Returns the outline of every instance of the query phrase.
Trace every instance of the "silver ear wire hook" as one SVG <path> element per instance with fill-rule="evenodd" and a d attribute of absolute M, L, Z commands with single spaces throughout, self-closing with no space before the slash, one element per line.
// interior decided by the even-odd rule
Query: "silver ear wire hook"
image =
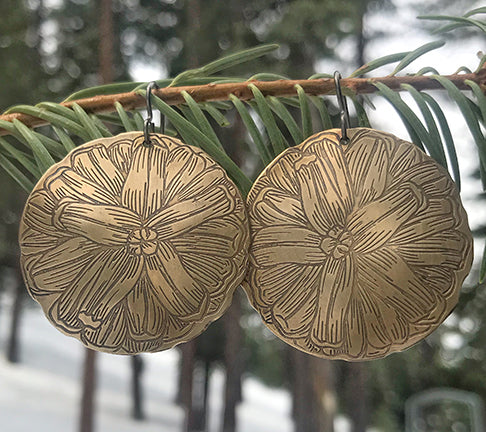
<path fill-rule="evenodd" d="M 151 141 L 150 134 L 155 132 L 155 126 L 153 122 L 152 101 L 152 91 L 154 88 L 157 89 L 159 88 L 155 81 L 151 81 L 147 86 L 146 93 L 146 103 L 147 117 L 144 122 L 144 140 L 143 144 L 147 147 L 151 147 L 152 145 Z M 163 123 L 163 119 L 161 119 L 161 124 Z"/>
<path fill-rule="evenodd" d="M 340 81 L 342 77 L 339 71 L 334 72 L 334 79 L 335 83 L 336 93 L 340 109 L 341 119 L 341 135 L 340 144 L 345 145 L 349 144 L 349 138 L 347 134 L 347 130 L 350 126 L 350 119 L 347 102 L 345 97 L 342 92 Z"/>

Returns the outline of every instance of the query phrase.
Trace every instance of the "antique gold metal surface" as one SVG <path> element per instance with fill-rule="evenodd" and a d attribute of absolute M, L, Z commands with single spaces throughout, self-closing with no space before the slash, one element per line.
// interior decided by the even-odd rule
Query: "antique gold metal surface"
<path fill-rule="evenodd" d="M 339 145 L 340 131 L 336 129 L 316 134 L 298 146 L 286 150 L 269 165 L 256 181 L 248 197 L 248 207 L 252 236 L 249 271 L 244 282 L 244 287 L 254 308 L 260 313 L 267 326 L 279 337 L 296 348 L 319 357 L 354 360 L 379 358 L 411 346 L 432 332 L 448 315 L 458 300 L 459 290 L 472 264 L 472 238 L 458 192 L 447 171 L 416 147 L 389 134 L 369 129 L 349 129 L 350 144 Z"/>
<path fill-rule="evenodd" d="M 90 348 L 111 353 L 130 354 L 163 350 L 197 336 L 229 306 L 234 290 L 242 280 L 246 270 L 249 242 L 249 226 L 244 203 L 237 189 L 224 170 L 200 149 L 186 145 L 168 136 L 152 134 L 152 147 L 143 146 L 143 133 L 133 132 L 90 142 L 75 149 L 62 161 L 49 169 L 37 184 L 27 201 L 20 227 L 21 265 L 29 292 L 40 304 L 51 323 L 64 333 L 77 338 Z"/>

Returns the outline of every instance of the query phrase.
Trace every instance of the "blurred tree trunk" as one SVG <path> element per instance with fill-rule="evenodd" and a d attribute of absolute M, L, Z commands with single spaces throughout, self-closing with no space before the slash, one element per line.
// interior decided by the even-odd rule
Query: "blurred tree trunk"
<path fill-rule="evenodd" d="M 205 361 L 204 364 L 204 374 L 203 393 L 204 409 L 203 407 L 204 417 L 204 421 L 203 423 L 205 432 L 207 429 L 207 420 L 209 409 L 209 402 L 208 398 L 209 394 L 209 385 L 210 377 L 211 365 L 209 361 Z"/>
<path fill-rule="evenodd" d="M 113 81 L 113 44 L 114 34 L 113 23 L 112 0 L 100 0 L 100 13 L 98 26 L 99 40 L 99 71 L 100 81 L 105 84 Z M 85 354 L 80 420 L 80 432 L 93 432 L 94 414 L 95 407 L 94 404 L 96 385 L 96 352 L 87 348 Z"/>
<path fill-rule="evenodd" d="M 210 370 L 210 361 L 203 359 L 202 361 L 198 361 L 194 371 L 193 391 L 192 398 L 192 414 L 190 419 L 189 430 L 191 432 L 201 432 L 206 431 L 207 425 L 207 411 L 208 403 L 207 399 L 208 395 Z"/>
<path fill-rule="evenodd" d="M 333 423 L 335 412 L 335 396 L 331 370 L 332 366 L 331 362 L 313 357 L 293 348 L 288 347 L 289 360 L 292 370 L 292 394 L 293 400 L 292 413 L 294 421 L 294 430 L 297 432 L 333 432 Z"/>
<path fill-rule="evenodd" d="M 114 42 L 114 30 L 113 21 L 112 0 L 101 0 L 100 8 L 99 29 L 99 72 L 102 83 L 106 84 L 113 82 L 114 70 L 113 52 Z"/>
<path fill-rule="evenodd" d="M 178 393 L 176 400 L 176 402 L 184 408 L 186 415 L 184 431 L 191 431 L 194 423 L 193 406 L 193 378 L 195 362 L 196 344 L 196 340 L 192 340 L 180 346 L 181 357 L 180 361 Z"/>
<path fill-rule="evenodd" d="M 177 402 L 184 407 L 186 414 L 186 418 L 184 431 L 188 432 L 192 432 L 196 430 L 197 423 L 196 414 L 194 411 L 193 396 L 195 361 L 197 346 L 197 339 L 183 344 L 180 349 L 181 353 L 179 383 Z M 199 55 L 197 50 L 200 25 L 200 4 L 199 0 L 188 0 L 185 8 L 186 18 L 188 26 L 183 39 L 183 49 L 185 52 L 185 62 L 184 66 L 186 69 L 199 67 Z"/>
<path fill-rule="evenodd" d="M 290 358 L 291 370 L 293 374 L 292 379 L 292 413 L 294 421 L 294 432 L 309 432 L 321 430 L 318 424 L 317 412 L 315 400 L 312 390 L 313 386 L 311 374 L 309 370 L 309 357 L 305 354 L 289 346 L 288 351 Z"/>
<path fill-rule="evenodd" d="M 184 42 L 185 60 L 185 66 L 189 69 L 198 67 L 200 62 L 198 50 L 198 46 L 200 43 L 201 12 L 200 0 L 188 0 L 186 8 L 188 28 L 186 29 Z"/>
<path fill-rule="evenodd" d="M 318 408 L 319 423 L 322 431 L 334 432 L 334 420 L 336 412 L 336 396 L 333 369 L 333 361 L 321 359 L 315 357 L 310 358 L 311 364 L 311 369 L 314 382 L 314 394 Z"/>
<path fill-rule="evenodd" d="M 346 370 L 346 384 L 345 393 L 346 401 L 345 405 L 348 409 L 348 415 L 352 423 L 352 432 L 365 432 L 368 424 L 369 418 L 368 388 L 367 381 L 367 369 L 365 363 L 348 363 Z"/>
<path fill-rule="evenodd" d="M 96 352 L 86 348 L 85 350 L 85 354 L 82 391 L 80 421 L 79 432 L 92 432 L 94 429 L 94 410 L 95 404 L 94 404 L 96 384 L 96 371 L 95 367 L 96 363 Z"/>
<path fill-rule="evenodd" d="M 136 420 L 143 420 L 145 417 L 143 407 L 143 398 L 141 382 L 141 378 L 143 371 L 144 365 L 143 360 L 140 356 L 136 355 L 131 357 L 132 377 L 131 385 L 132 387 L 132 417 Z"/>
<path fill-rule="evenodd" d="M 241 307 L 242 301 L 241 292 L 237 289 L 234 295 L 231 305 L 223 317 L 224 337 L 225 341 L 224 352 L 224 365 L 226 374 L 225 387 L 223 420 L 222 425 L 222 432 L 235 432 L 236 428 L 236 408 L 238 404 L 242 399 L 242 385 L 241 381 L 245 366 L 244 350 L 243 343 L 243 331 L 240 325 L 240 320 L 242 312 Z M 221 141 L 225 147 L 225 151 L 236 164 L 241 167 L 244 162 L 244 143 L 246 130 L 240 116 L 235 116 L 232 120 L 233 128 L 221 131 Z M 233 11 L 234 14 L 238 13 Z"/>
<path fill-rule="evenodd" d="M 19 362 L 19 332 L 20 320 L 24 291 L 24 287 L 22 275 L 18 263 L 18 259 L 13 259 L 12 265 L 14 270 L 15 285 L 14 288 L 13 297 L 14 297 L 11 314 L 10 330 L 7 345 L 7 360 L 12 363 L 16 363 Z"/>
<path fill-rule="evenodd" d="M 242 353 L 243 334 L 240 324 L 241 310 L 241 298 L 238 292 L 234 296 L 232 304 L 223 317 L 223 322 L 225 334 L 224 361 L 226 376 L 224 402 L 225 400 L 222 429 L 222 432 L 234 432 L 236 429 L 236 410 L 237 404 L 242 400 L 241 389 L 241 379 L 244 367 L 244 359 Z"/>
<path fill-rule="evenodd" d="M 99 72 L 102 83 L 107 84 L 113 82 L 114 76 L 114 58 L 115 36 L 112 0 L 101 0 L 99 28 L 100 39 L 99 50 Z M 143 358 L 134 355 L 131 359 L 131 368 L 132 374 L 131 385 L 132 407 L 132 417 L 136 420 L 143 420 L 144 416 L 142 390 L 141 380 L 143 371 Z"/>
<path fill-rule="evenodd" d="M 352 432 L 365 432 L 369 421 L 368 408 L 367 371 L 366 366 L 362 363 L 350 363 L 344 368 L 347 372 L 346 377 L 346 400 L 345 404 L 348 408 L 348 415 L 352 423 Z M 367 10 L 368 1 L 364 1 L 357 3 L 358 12 L 357 17 L 358 21 L 357 30 L 357 41 L 356 66 L 359 67 L 366 63 L 365 52 L 367 41 L 364 31 L 364 21 Z"/>
<path fill-rule="evenodd" d="M 366 62 L 365 57 L 365 50 L 367 42 L 366 37 L 364 33 L 364 21 L 367 9 L 368 1 L 363 1 L 361 2 L 357 2 L 356 6 L 358 10 L 357 19 L 358 20 L 356 28 L 357 38 L 357 50 L 356 57 L 357 67 L 363 66 Z"/>

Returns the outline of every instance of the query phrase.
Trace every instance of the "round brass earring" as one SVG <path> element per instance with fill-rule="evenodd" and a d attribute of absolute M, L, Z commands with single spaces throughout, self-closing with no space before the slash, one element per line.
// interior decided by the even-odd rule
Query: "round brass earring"
<path fill-rule="evenodd" d="M 316 134 L 297 146 L 284 151 L 266 168 L 255 182 L 247 201 L 252 236 L 249 271 L 243 285 L 252 304 L 272 332 L 292 346 L 319 357 L 349 360 L 375 359 L 409 347 L 428 335 L 447 317 L 457 302 L 460 288 L 472 265 L 472 237 L 458 191 L 446 170 L 414 145 L 387 133 L 365 128 L 342 130 L 334 129 Z"/>
<path fill-rule="evenodd" d="M 249 242 L 249 230 L 245 206 L 239 191 L 223 169 L 201 150 L 164 135 L 149 131 L 124 133 L 110 138 L 98 139 L 75 148 L 65 159 L 51 167 L 42 177 L 27 200 L 20 227 L 21 266 L 29 293 L 42 307 L 49 321 L 62 332 L 78 339 L 89 348 L 119 354 L 160 351 L 197 336 L 213 321 L 220 317 L 230 304 L 234 291 L 245 275 Z"/>

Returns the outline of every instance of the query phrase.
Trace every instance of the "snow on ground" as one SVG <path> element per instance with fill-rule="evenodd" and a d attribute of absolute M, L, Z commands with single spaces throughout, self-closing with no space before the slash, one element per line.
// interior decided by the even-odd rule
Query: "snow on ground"
<path fill-rule="evenodd" d="M 38 307 L 25 307 L 22 314 L 20 333 L 21 348 L 20 352 L 21 362 L 15 365 L 8 363 L 4 355 L 9 324 L 10 306 L 4 302 L 0 306 L 0 376 L 0 432 L 77 432 L 80 395 L 80 383 L 84 351 L 79 342 L 60 333 L 49 324 Z M 150 432 L 154 431 L 179 432 L 183 421 L 183 411 L 173 403 L 176 387 L 178 356 L 178 350 L 170 350 L 165 352 L 143 355 L 144 363 L 143 385 L 146 421 L 135 421 L 130 418 L 131 403 L 129 394 L 130 378 L 130 362 L 127 357 L 102 354 L 97 355 L 98 384 L 95 423 L 97 432 Z M 287 392 L 268 388 L 253 378 L 246 378 L 243 385 L 243 402 L 237 410 L 239 432 L 265 432 L 270 431 L 291 432 L 292 424 L 289 415 L 291 403 Z M 209 425 L 210 432 L 219 430 L 223 402 L 222 398 L 224 381 L 223 371 L 217 369 L 211 374 L 209 398 L 210 402 Z"/>

